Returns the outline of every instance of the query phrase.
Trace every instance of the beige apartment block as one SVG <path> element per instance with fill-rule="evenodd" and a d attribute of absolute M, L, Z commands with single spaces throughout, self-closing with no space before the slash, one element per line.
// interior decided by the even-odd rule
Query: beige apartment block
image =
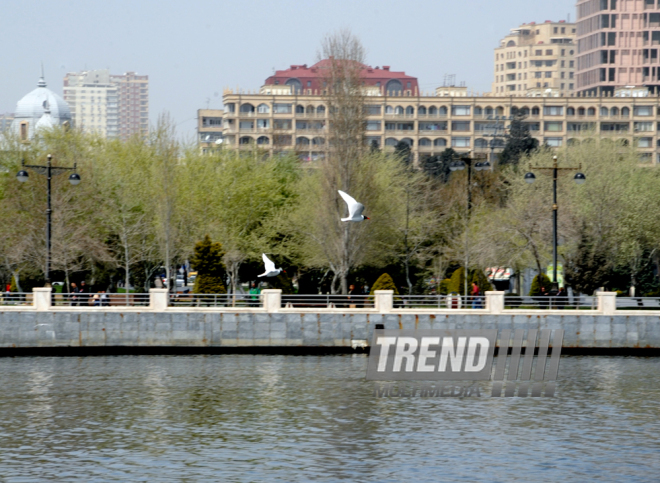
<path fill-rule="evenodd" d="M 578 47 L 577 70 L 577 90 L 584 92 L 614 92 L 618 87 L 629 86 L 645 86 L 654 93 L 660 85 L 660 2 L 656 0 L 577 0 L 577 39 Z"/>
<path fill-rule="evenodd" d="M 494 81 L 492 85 L 492 95 L 503 95 L 522 94 L 532 96 L 552 95 L 557 96 L 569 95 L 576 89 L 575 79 L 576 25 L 562 21 L 556 22 L 547 21 L 539 24 L 532 22 L 511 30 L 510 34 L 500 41 L 500 46 L 496 48 L 494 54 L 495 58 Z"/>
<path fill-rule="evenodd" d="M 221 148 L 223 141 L 223 117 L 224 111 L 219 109 L 199 109 L 197 112 L 197 121 L 198 145 L 203 153 L 208 153 Z"/>
<path fill-rule="evenodd" d="M 75 126 L 85 132 L 94 132 L 109 138 L 119 138 L 124 140 L 135 134 L 146 134 L 148 130 L 148 114 L 149 110 L 148 93 L 148 76 L 139 76 L 133 72 L 129 72 L 122 75 L 113 75 L 106 69 L 67 74 L 64 79 L 64 99 L 70 107 Z"/>
<path fill-rule="evenodd" d="M 118 138 L 118 94 L 117 87 L 110 79 L 109 70 L 94 70 L 77 73 L 69 73 L 65 76 L 63 89 L 64 99 L 69 106 L 75 126 L 85 132 L 100 134 L 105 137 Z"/>
<path fill-rule="evenodd" d="M 532 135 L 542 144 L 557 147 L 580 142 L 587 133 L 595 132 L 599 137 L 633 143 L 639 148 L 642 160 L 651 163 L 660 163 L 659 140 L 657 130 L 660 119 L 660 100 L 657 96 L 637 97 L 580 97 L 576 96 L 552 97 L 536 97 L 499 95 L 454 97 L 397 95 L 366 97 L 367 124 L 365 141 L 369 146 L 374 140 L 382 149 L 391 150 L 401 140 L 410 145 L 416 161 L 426 156 L 438 155 L 449 146 L 459 152 L 498 153 L 502 145 L 491 146 L 497 116 L 509 116 L 519 113 L 524 114 Z M 327 150 L 328 114 L 323 97 L 319 95 L 245 93 L 226 90 L 223 97 L 224 107 L 222 135 L 223 146 L 240 150 L 260 148 L 272 154 L 288 152 L 297 154 L 301 160 L 312 162 L 325 156 Z"/>

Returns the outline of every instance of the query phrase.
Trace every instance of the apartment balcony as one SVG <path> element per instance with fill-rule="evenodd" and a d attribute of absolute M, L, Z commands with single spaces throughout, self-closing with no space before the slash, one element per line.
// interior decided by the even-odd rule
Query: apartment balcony
<path fill-rule="evenodd" d="M 274 130 L 270 127 L 259 127 L 255 128 L 239 128 L 238 132 L 242 134 L 247 133 L 252 133 L 252 134 L 256 133 L 259 134 L 270 133 Z M 237 132 L 234 130 L 227 130 L 227 132 Z"/>
<path fill-rule="evenodd" d="M 430 145 L 418 145 L 417 147 L 417 151 L 426 153 L 436 151 L 442 151 L 447 148 L 446 147 L 442 147 Z"/>
<path fill-rule="evenodd" d="M 388 119 L 415 119 L 417 115 L 413 114 L 407 114 L 404 113 L 400 114 L 385 114 L 385 118 Z"/>
<path fill-rule="evenodd" d="M 448 114 L 428 114 L 424 115 L 418 115 L 419 119 L 443 120 L 448 118 Z"/>
<path fill-rule="evenodd" d="M 297 128 L 296 130 L 296 134 L 299 135 L 327 135 L 328 131 L 327 129 L 303 129 Z"/>
<path fill-rule="evenodd" d="M 445 135 L 449 132 L 448 131 L 447 129 L 442 130 L 438 129 L 434 130 L 419 129 L 418 132 L 421 135 Z"/>
<path fill-rule="evenodd" d="M 385 130 L 385 135 L 407 136 L 411 137 L 412 136 L 416 136 L 418 133 L 414 130 Z"/>
<path fill-rule="evenodd" d="M 298 118 L 322 118 L 322 119 L 326 118 L 326 113 L 324 112 L 319 113 L 317 112 L 306 112 L 304 113 L 295 113 L 295 117 Z"/>

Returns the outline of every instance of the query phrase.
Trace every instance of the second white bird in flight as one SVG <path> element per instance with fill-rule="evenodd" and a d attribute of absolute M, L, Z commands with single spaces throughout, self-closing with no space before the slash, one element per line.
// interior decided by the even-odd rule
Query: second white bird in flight
<path fill-rule="evenodd" d="M 262 258 L 265 266 L 265 272 L 257 277 L 274 277 L 279 275 L 284 270 L 280 268 L 276 270 L 275 265 L 265 254 L 262 254 Z"/>
<path fill-rule="evenodd" d="M 368 220 L 369 218 L 363 215 L 364 206 L 358 202 L 352 197 L 346 193 L 340 190 L 337 190 L 346 203 L 347 203 L 349 214 L 348 218 L 341 218 L 341 221 L 347 221 L 360 222 L 364 220 Z"/>

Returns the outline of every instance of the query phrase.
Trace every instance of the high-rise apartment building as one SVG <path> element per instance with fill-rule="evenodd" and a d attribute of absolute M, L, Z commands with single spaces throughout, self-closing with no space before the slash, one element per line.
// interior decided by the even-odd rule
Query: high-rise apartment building
<path fill-rule="evenodd" d="M 110 79 L 110 74 L 108 70 L 95 70 L 76 73 L 68 73 L 64 79 L 64 99 L 69 106 L 75 126 L 85 132 L 94 132 L 109 138 L 117 138 L 119 133 L 118 128 L 118 99 L 117 86 Z"/>
<path fill-rule="evenodd" d="M 111 75 L 108 69 L 102 70 L 85 71 L 77 73 L 68 73 L 64 79 L 64 99 L 70 106 L 75 126 L 86 132 L 95 132 L 109 138 L 117 138 L 126 139 L 135 133 L 144 134 L 148 133 L 148 76 L 139 76 L 132 72 L 121 75 Z"/>
<path fill-rule="evenodd" d="M 495 95 L 527 95 L 534 96 L 547 95 L 549 88 L 554 95 L 570 95 L 576 87 L 575 81 L 576 25 L 563 21 L 555 22 L 547 21 L 541 24 L 530 23 L 511 30 L 511 33 L 501 40 L 499 47 L 495 49 L 495 59 L 494 80 L 491 92 Z"/>
<path fill-rule="evenodd" d="M 117 85 L 119 102 L 119 137 L 124 140 L 137 133 L 146 134 L 149 128 L 149 88 L 147 75 L 138 75 L 134 72 L 127 72 L 122 75 L 111 75 L 111 81 Z"/>
<path fill-rule="evenodd" d="M 660 2 L 656 0 L 577 0 L 577 37 L 578 47 L 577 70 L 577 89 L 582 92 L 598 93 L 603 92 L 611 94 L 618 88 L 626 86 L 648 87 L 651 92 L 656 91 L 660 85 Z"/>

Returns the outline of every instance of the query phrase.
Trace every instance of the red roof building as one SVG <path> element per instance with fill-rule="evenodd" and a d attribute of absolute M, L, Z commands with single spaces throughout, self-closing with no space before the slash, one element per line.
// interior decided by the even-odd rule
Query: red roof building
<path fill-rule="evenodd" d="M 292 65 L 289 69 L 276 71 L 274 75 L 266 79 L 265 85 L 290 85 L 293 91 L 306 92 L 311 89 L 313 93 L 319 92 L 324 88 L 323 71 L 330 62 L 327 58 L 309 67 L 305 65 Z M 376 87 L 380 88 L 383 94 L 412 95 L 417 95 L 419 91 L 417 78 L 407 75 L 403 72 L 395 72 L 390 70 L 390 66 L 377 67 L 373 68 L 363 64 L 361 75 L 366 86 Z"/>

